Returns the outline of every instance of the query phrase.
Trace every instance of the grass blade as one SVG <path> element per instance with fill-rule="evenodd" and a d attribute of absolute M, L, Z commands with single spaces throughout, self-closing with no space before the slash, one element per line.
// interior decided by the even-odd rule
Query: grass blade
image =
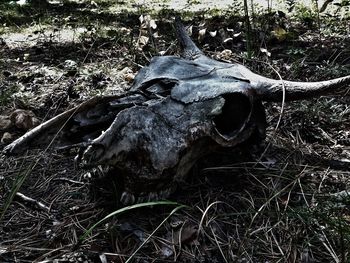
<path fill-rule="evenodd" d="M 176 205 L 180 207 L 183 207 L 183 205 L 178 204 L 180 203 L 169 201 L 156 201 L 154 202 L 149 202 L 137 204 L 121 208 L 109 214 L 105 217 L 96 223 L 86 231 L 82 237 L 81 236 L 80 241 L 84 241 L 86 238 L 92 231 L 95 228 L 109 218 L 127 211 L 139 208 L 144 207 L 159 205 Z"/>

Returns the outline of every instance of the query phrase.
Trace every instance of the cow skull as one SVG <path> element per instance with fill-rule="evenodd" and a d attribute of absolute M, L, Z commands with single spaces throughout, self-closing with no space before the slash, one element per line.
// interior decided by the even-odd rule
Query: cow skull
<path fill-rule="evenodd" d="M 192 166 L 199 158 L 220 147 L 234 147 L 252 137 L 263 139 L 265 135 L 266 119 L 262 101 L 298 100 L 336 92 L 350 83 L 350 76 L 327 81 L 310 83 L 272 80 L 256 74 L 242 65 L 226 63 L 214 60 L 204 55 L 187 35 L 181 22 L 177 19 L 176 26 L 179 41 L 183 49 L 182 57 L 170 56 L 154 57 L 148 66 L 140 70 L 129 92 L 121 96 L 95 98 L 48 121 L 17 140 L 5 148 L 5 152 L 14 152 L 25 145 L 29 144 L 40 135 L 57 132 L 59 124 L 67 123 L 63 133 L 69 136 L 84 133 L 94 137 L 96 132 L 108 127 L 101 135 L 87 143 L 81 144 L 84 152 L 77 158 L 85 166 L 107 166 L 123 178 L 125 190 L 120 198 L 124 204 L 166 198 L 185 177 Z"/>
<path fill-rule="evenodd" d="M 214 70 L 212 66 L 175 57 L 160 57 L 152 60 L 150 66 L 142 70 L 136 79 L 133 89 L 149 95 L 143 95 L 144 103 L 120 111 L 111 125 L 102 135 L 95 139 L 83 154 L 82 159 L 83 164 L 91 166 L 103 164 L 116 168 L 116 172 L 124 174 L 125 191 L 121 198 L 124 203 L 132 203 L 137 197 L 138 201 L 163 198 L 173 191 L 175 184 L 181 182 L 192 166 L 198 158 L 209 153 L 216 147 L 233 147 L 249 138 L 256 130 L 260 137 L 264 137 L 265 125 L 265 116 L 261 101 L 256 99 L 255 92 L 248 83 L 233 79 L 226 73 L 230 64 L 224 64 Z"/>

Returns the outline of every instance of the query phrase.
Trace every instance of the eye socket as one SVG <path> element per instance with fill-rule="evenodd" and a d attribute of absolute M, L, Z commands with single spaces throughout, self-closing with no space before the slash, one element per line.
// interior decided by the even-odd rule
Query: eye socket
<path fill-rule="evenodd" d="M 214 123 L 218 132 L 223 136 L 229 138 L 235 136 L 238 131 L 243 127 L 251 112 L 252 108 L 251 103 L 248 97 L 243 94 L 237 93 L 227 94 L 223 96 L 225 100 L 224 106 L 223 106 L 221 114 L 214 118 Z"/>

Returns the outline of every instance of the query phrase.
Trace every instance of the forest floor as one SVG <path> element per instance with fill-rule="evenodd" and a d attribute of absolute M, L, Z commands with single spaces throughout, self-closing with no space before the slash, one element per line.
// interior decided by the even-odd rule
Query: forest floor
<path fill-rule="evenodd" d="M 31 150 L 20 156 L 0 156 L 0 262 L 127 262 L 192 262 L 350 262 L 350 140 L 350 104 L 349 87 L 344 87 L 343 96 L 330 96 L 284 104 L 281 117 L 282 103 L 265 104 L 268 126 L 266 141 L 261 150 L 262 155 L 243 160 L 237 157 L 236 150 L 201 161 L 193 168 L 186 182 L 168 200 L 187 206 L 173 213 L 174 205 L 159 205 L 135 208 L 113 216 L 99 225 L 82 241 L 81 238 L 88 229 L 104 217 L 121 208 L 120 195 L 109 178 L 94 178 L 95 174 L 77 167 L 74 163 L 75 153 L 55 149 Z M 153 56 L 179 54 L 173 22 L 175 11 L 162 8 L 156 11 L 137 5 L 132 9 L 113 9 L 108 1 L 63 1 L 37 6 L 0 4 L 0 149 L 36 125 L 93 96 L 122 93 L 128 89 L 140 68 L 147 65 Z M 350 75 L 350 15 L 344 17 L 344 9 L 333 15 L 318 14 L 306 8 L 297 7 L 290 13 L 260 11 L 251 19 L 251 58 L 247 49 L 247 35 L 242 7 L 236 4 L 228 11 L 178 11 L 187 26 L 192 26 L 192 38 L 209 57 L 242 64 L 262 75 L 278 79 L 277 71 L 284 80 L 315 81 Z M 19 114 L 22 118 L 14 124 L 10 118 Z"/>

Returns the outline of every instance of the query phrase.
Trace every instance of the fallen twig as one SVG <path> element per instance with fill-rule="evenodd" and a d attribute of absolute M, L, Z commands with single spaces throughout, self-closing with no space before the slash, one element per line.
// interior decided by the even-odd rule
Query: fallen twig
<path fill-rule="evenodd" d="M 25 203 L 29 204 L 32 208 L 45 211 L 48 212 L 52 211 L 51 210 L 50 208 L 41 202 L 25 195 L 19 192 L 16 193 L 16 198 L 19 199 Z"/>

